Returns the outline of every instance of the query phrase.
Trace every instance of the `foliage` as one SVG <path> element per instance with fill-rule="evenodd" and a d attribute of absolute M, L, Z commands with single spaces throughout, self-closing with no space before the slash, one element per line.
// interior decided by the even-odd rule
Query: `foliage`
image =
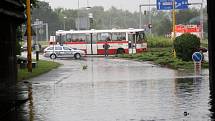
<path fill-rule="evenodd" d="M 16 42 L 16 55 L 21 55 L 21 45 L 17 39 Z"/>
<path fill-rule="evenodd" d="M 36 21 L 36 19 L 38 19 L 44 22 L 44 23 L 48 23 L 49 29 L 49 34 L 51 35 L 55 35 L 55 31 L 59 29 L 60 29 L 60 24 L 59 15 L 58 17 L 57 13 L 53 12 L 53 11 L 49 5 L 48 3 L 44 2 L 38 2 L 37 5 L 38 3 L 38 7 L 34 8 L 32 11 L 32 22 Z"/>
<path fill-rule="evenodd" d="M 101 6 L 95 6 L 89 9 L 85 8 L 85 7 L 77 9 L 71 9 L 59 8 L 51 9 L 51 8 L 47 2 L 39 1 L 37 3 L 39 7 L 33 9 L 32 12 L 32 21 L 35 21 L 35 19 L 39 19 L 49 24 L 49 34 L 54 35 L 56 30 L 62 30 L 65 23 L 66 27 L 65 25 L 66 30 L 72 30 L 70 29 L 76 30 L 76 21 L 79 15 L 80 19 L 81 18 L 85 17 L 87 20 L 88 14 L 89 13 L 93 13 L 94 27 L 94 29 L 101 29 L 124 28 L 139 28 L 139 21 L 140 13 L 138 12 L 130 12 L 127 10 L 118 9 L 114 7 L 109 8 L 111 9 L 106 10 Z M 145 15 L 141 14 L 142 18 L 142 28 L 145 28 L 148 33 L 148 29 L 149 30 L 147 25 L 152 22 L 152 33 L 155 35 L 163 36 L 170 33 L 172 29 L 172 21 L 171 12 L 167 11 L 158 11 L 154 8 L 152 8 L 150 12 L 148 10 Z M 199 16 L 200 11 L 198 10 L 200 9 L 188 9 L 190 10 L 177 11 L 176 16 L 176 20 L 177 24 L 184 24 L 188 23 L 189 25 L 189 20 L 195 17 Z M 149 23 L 149 21 L 150 16 L 151 17 L 151 21 Z M 204 21 L 206 22 L 206 18 Z M 206 27 L 208 26 L 203 26 Z"/>
<path fill-rule="evenodd" d="M 177 19 L 176 24 L 189 24 L 189 20 L 197 16 L 199 16 L 199 12 L 200 13 L 197 9 L 193 8 L 192 9 L 184 10 L 179 10 L 176 14 L 176 21 Z"/>
<path fill-rule="evenodd" d="M 176 52 L 176 56 L 181 59 L 187 61 L 192 60 L 192 55 L 195 51 L 199 51 L 200 45 L 200 38 L 199 38 L 195 35 L 187 33 L 184 34 L 183 34 L 180 36 L 176 37 L 173 44 L 174 44 L 174 48 Z"/>
<path fill-rule="evenodd" d="M 159 13 L 158 15 L 153 17 L 153 21 L 152 22 L 153 26 L 152 28 L 152 32 L 157 35 L 162 35 L 169 34 L 172 30 L 172 24 L 171 19 L 169 15 L 170 14 L 168 14 L 164 12 L 159 12 Z"/>
<path fill-rule="evenodd" d="M 18 69 L 18 81 L 19 81 L 31 78 L 39 75 L 44 74 L 44 73 L 49 71 L 60 66 L 60 64 L 56 62 L 51 61 L 39 60 L 41 61 L 37 61 L 37 65 L 36 68 L 33 68 L 32 73 L 29 73 L 27 68 L 25 69 Z"/>
<path fill-rule="evenodd" d="M 166 38 L 161 36 L 148 36 L 147 39 L 147 46 L 150 48 L 158 48 L 167 47 L 171 47 L 173 44 L 171 39 L 170 38 Z"/>
<path fill-rule="evenodd" d="M 140 61 L 151 61 L 158 65 L 165 67 L 167 67 L 175 69 L 184 70 L 184 69 L 189 70 L 193 69 L 194 65 L 193 66 L 193 61 L 184 61 L 181 59 L 177 58 L 173 58 L 171 50 L 171 48 L 152 48 L 147 51 L 147 52 L 135 54 L 128 54 L 118 55 L 118 57 L 123 58 L 132 59 Z M 203 62 L 202 64 L 202 68 L 208 68 L 208 62 Z"/>
<path fill-rule="evenodd" d="M 21 46 L 20 42 L 22 41 L 22 33 L 21 28 L 19 25 L 16 30 L 16 55 L 20 55 L 21 53 Z"/>

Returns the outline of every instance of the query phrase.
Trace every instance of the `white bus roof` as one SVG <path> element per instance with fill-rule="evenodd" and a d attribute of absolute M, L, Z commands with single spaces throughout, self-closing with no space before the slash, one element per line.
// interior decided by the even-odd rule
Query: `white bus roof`
<path fill-rule="evenodd" d="M 61 35 L 76 33 L 84 33 L 88 34 L 93 33 L 110 33 L 125 32 L 131 32 L 131 33 L 135 32 L 144 31 L 144 29 L 136 29 L 131 28 L 127 29 L 118 29 L 104 30 L 93 30 L 95 29 L 89 30 L 82 30 L 76 31 L 78 30 L 72 30 L 68 31 L 60 30 L 56 31 L 56 35 L 63 34 Z"/>

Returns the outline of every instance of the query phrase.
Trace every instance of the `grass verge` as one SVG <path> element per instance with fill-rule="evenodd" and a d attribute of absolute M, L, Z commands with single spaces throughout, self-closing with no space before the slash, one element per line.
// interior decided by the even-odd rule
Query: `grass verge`
<path fill-rule="evenodd" d="M 189 70 L 194 68 L 194 64 L 193 61 L 184 61 L 180 59 L 176 58 L 173 58 L 172 53 L 172 52 L 171 48 L 151 48 L 150 50 L 149 48 L 147 52 L 146 52 L 135 54 L 128 54 L 118 55 L 118 57 L 123 58 L 132 59 L 140 61 L 151 61 L 158 65 L 163 66 L 161 67 L 166 67 L 174 69 L 183 70 Z M 202 68 L 208 68 L 208 62 L 203 62 L 202 64 Z"/>
<path fill-rule="evenodd" d="M 51 61 L 39 60 L 41 61 L 37 61 L 37 63 L 36 68 L 34 68 L 32 69 L 32 73 L 28 72 L 28 71 L 27 67 L 26 69 L 18 69 L 18 81 L 24 80 L 27 79 L 38 76 L 39 75 L 43 74 L 50 71 L 51 70 L 60 66 L 62 64 L 60 64 L 56 62 Z"/>

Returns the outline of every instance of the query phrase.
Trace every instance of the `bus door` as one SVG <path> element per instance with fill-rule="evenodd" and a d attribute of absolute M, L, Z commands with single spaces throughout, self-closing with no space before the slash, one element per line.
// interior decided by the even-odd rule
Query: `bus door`
<path fill-rule="evenodd" d="M 145 35 L 144 31 L 139 31 L 141 32 L 136 32 L 136 49 L 138 52 L 142 52 L 143 50 L 147 48 L 147 43 L 145 41 Z"/>
<path fill-rule="evenodd" d="M 87 54 L 97 54 L 97 49 L 96 38 L 96 34 L 92 33 L 91 33 L 87 35 L 87 41 L 86 48 Z"/>
<path fill-rule="evenodd" d="M 128 42 L 129 46 L 128 44 L 129 50 L 129 54 L 133 54 L 136 53 L 136 34 L 134 33 L 128 33 Z"/>

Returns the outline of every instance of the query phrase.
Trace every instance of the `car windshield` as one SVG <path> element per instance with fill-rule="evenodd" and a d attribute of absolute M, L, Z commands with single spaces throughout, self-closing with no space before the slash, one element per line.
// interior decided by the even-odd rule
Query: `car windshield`
<path fill-rule="evenodd" d="M 64 50 L 71 50 L 71 48 L 67 47 L 63 47 Z"/>

